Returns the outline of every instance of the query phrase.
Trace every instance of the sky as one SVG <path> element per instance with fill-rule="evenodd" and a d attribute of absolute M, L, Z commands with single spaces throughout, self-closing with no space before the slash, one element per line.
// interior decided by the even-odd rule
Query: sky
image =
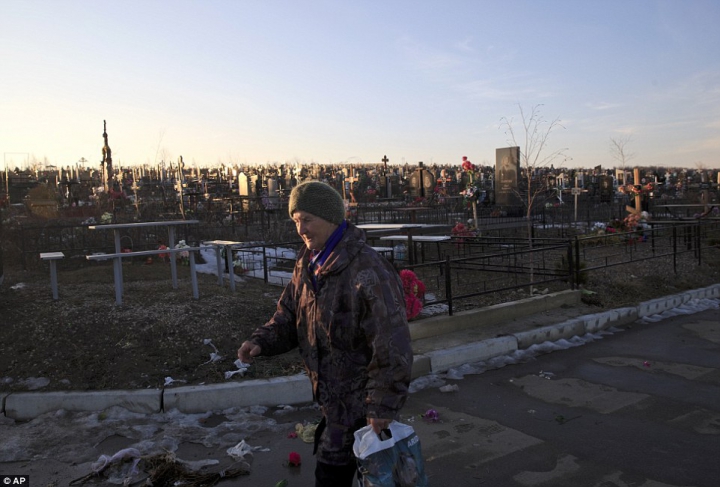
<path fill-rule="evenodd" d="M 312 163 L 378 163 L 386 155 L 390 164 L 460 164 L 464 155 L 477 164 L 495 164 L 495 149 L 511 146 L 527 149 L 522 114 L 540 113 L 539 135 L 548 137 L 541 154 L 562 153 L 547 163 L 559 167 L 620 167 L 610 142 L 623 141 L 628 165 L 720 169 L 720 2 L 716 0 L 209 0 L 0 0 L 0 148 L 5 166 L 48 165 L 101 164 L 104 120 L 115 165 L 128 166 L 183 160 L 187 165 Z"/>

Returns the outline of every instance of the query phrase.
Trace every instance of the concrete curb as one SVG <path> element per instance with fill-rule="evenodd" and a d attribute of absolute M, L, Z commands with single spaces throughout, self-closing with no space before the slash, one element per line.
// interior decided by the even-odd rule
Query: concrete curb
<path fill-rule="evenodd" d="M 164 410 L 176 409 L 184 413 L 201 413 L 211 410 L 221 410 L 236 407 L 244 407 L 256 405 L 271 406 L 282 404 L 297 404 L 310 402 L 313 400 L 310 380 L 305 374 L 299 374 L 293 376 L 201 386 L 188 386 L 169 389 L 164 390 Z"/>
<path fill-rule="evenodd" d="M 60 391 L 36 393 L 30 392 L 8 394 L 3 399 L 3 411 L 6 416 L 18 420 L 28 420 L 48 412 L 60 410 L 73 411 L 101 411 L 113 406 L 120 406 L 136 413 L 147 414 L 162 412 L 162 399 L 163 391 L 159 389 L 148 389 L 146 390 L 120 390 L 84 392 Z"/>
<path fill-rule="evenodd" d="M 312 402 L 310 382 L 304 374 L 294 376 L 199 386 L 129 391 L 6 393 L 0 396 L 3 415 L 18 420 L 28 420 L 45 413 L 59 410 L 74 411 L 101 411 L 112 406 L 121 406 L 133 412 L 147 414 L 176 409 L 184 413 L 198 413 L 235 407 L 259 405 L 298 404 Z M 598 332 L 609 327 L 629 324 L 643 317 L 675 308 L 694 299 L 720 299 L 720 283 L 712 286 L 644 302 L 635 307 L 620 308 L 577 318 L 553 325 L 500 337 L 479 341 L 415 356 L 412 376 L 415 378 L 432 373 L 441 373 L 465 363 L 479 362 L 527 348 L 535 344 Z M 537 297 L 483 309 L 483 320 L 506 320 L 543 311 L 550 307 L 576 303 L 579 298 L 576 290 Z M 416 339 L 465 329 L 478 322 L 477 312 L 465 312 L 453 317 L 434 317 L 411 324 L 411 335 Z"/>

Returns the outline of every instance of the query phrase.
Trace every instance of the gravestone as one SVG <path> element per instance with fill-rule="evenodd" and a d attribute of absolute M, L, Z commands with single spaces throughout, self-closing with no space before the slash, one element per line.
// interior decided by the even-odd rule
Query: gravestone
<path fill-rule="evenodd" d="M 389 198 L 391 194 L 391 190 L 388 177 L 385 175 L 381 175 L 378 177 L 380 192 L 380 198 Z"/>
<path fill-rule="evenodd" d="M 614 190 L 613 181 L 614 183 L 612 176 L 599 176 L 599 187 L 600 203 L 611 203 L 613 199 Z"/>
<path fill-rule="evenodd" d="M 499 205 L 516 206 L 522 204 L 519 197 L 518 190 L 518 175 L 520 172 L 520 147 L 509 147 L 496 149 L 496 170 L 495 193 L 495 202 Z"/>
<path fill-rule="evenodd" d="M 400 176 L 396 174 L 392 174 L 389 176 L 390 196 L 389 197 L 397 196 L 398 195 L 402 195 L 402 185 Z"/>
<path fill-rule="evenodd" d="M 250 178 L 249 189 L 249 195 L 253 197 L 258 197 L 261 191 L 258 191 L 258 186 L 259 178 L 257 174 L 253 174 Z M 261 189 L 261 185 L 260 183 L 260 187 Z"/>
<path fill-rule="evenodd" d="M 423 162 L 420 162 L 418 168 L 410 174 L 409 181 L 409 193 L 411 197 L 418 198 L 429 198 L 434 194 L 434 190 L 437 180 L 436 176 L 432 171 L 424 167 Z"/>
<path fill-rule="evenodd" d="M 249 208 L 249 202 L 248 197 L 250 193 L 249 179 L 243 171 L 238 174 L 238 194 L 241 198 L 242 209 L 246 212 Z"/>

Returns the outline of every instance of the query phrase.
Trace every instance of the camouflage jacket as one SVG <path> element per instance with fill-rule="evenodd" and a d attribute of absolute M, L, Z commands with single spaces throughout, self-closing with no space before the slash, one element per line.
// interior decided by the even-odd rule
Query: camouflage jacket
<path fill-rule="evenodd" d="M 317 276 L 319 291 L 315 292 L 307 270 L 309 253 L 305 247 L 299 254 L 292 277 L 279 300 L 275 314 L 266 324 L 255 331 L 250 340 L 262 347 L 262 355 L 277 355 L 298 347 L 312 385 L 314 397 L 321 408 L 327 425 L 319 446 L 318 460 L 332 464 L 346 464 L 352 461 L 352 432 L 365 424 L 366 417 L 394 419 L 406 400 L 411 376 L 412 354 L 402 283 L 394 267 L 369 246 L 362 231 L 350 223 L 341 240 L 329 256 Z"/>

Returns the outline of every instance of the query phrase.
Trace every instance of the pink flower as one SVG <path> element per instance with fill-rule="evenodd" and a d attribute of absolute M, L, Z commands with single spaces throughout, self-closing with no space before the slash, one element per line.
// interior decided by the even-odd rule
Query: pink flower
<path fill-rule="evenodd" d="M 405 297 L 407 318 L 411 319 L 417 316 L 420 312 L 422 308 L 422 299 L 425 293 L 425 285 L 419 280 L 414 272 L 406 269 L 399 272 L 402 283 Z"/>
<path fill-rule="evenodd" d="M 299 454 L 295 452 L 290 452 L 289 454 L 288 461 L 288 465 L 292 467 L 299 467 L 301 464 L 301 458 Z"/>
<path fill-rule="evenodd" d="M 431 422 L 435 422 L 439 421 L 439 414 L 436 410 L 432 409 L 429 409 L 423 416 L 424 419 Z"/>

